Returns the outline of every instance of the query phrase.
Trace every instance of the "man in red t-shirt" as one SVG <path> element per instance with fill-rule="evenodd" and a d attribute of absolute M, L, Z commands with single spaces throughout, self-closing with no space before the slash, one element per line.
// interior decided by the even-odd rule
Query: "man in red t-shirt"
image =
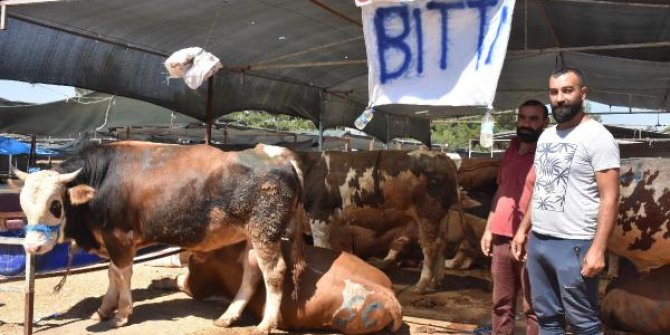
<path fill-rule="evenodd" d="M 498 188 L 493 198 L 484 234 L 481 240 L 481 247 L 484 255 L 492 257 L 491 269 L 493 285 L 492 335 L 514 334 L 517 294 L 521 290 L 523 294 L 523 312 L 526 318 L 526 335 L 538 335 L 537 319 L 532 309 L 529 283 L 524 263 L 515 260 L 510 250 L 510 243 L 528 207 L 535 180 L 533 165 L 536 143 L 543 130 L 549 123 L 547 106 L 536 100 L 528 100 L 519 106 L 517 122 L 517 136 L 513 138 L 501 161 L 497 178 Z"/>

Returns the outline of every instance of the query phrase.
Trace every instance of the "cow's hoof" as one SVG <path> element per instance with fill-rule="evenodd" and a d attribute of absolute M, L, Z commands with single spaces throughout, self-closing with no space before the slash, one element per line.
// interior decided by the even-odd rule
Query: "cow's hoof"
<path fill-rule="evenodd" d="M 450 269 L 454 269 L 460 266 L 461 264 L 458 260 L 454 259 L 450 259 L 445 261 L 445 268 Z"/>
<path fill-rule="evenodd" d="M 412 291 L 416 294 L 422 295 L 426 293 L 426 289 L 428 289 L 424 286 L 417 286 L 413 288 Z"/>
<path fill-rule="evenodd" d="M 236 318 L 222 316 L 215 320 L 214 320 L 213 324 L 218 327 L 230 327 L 236 320 Z"/>
<path fill-rule="evenodd" d="M 253 330 L 252 334 L 255 335 L 266 335 L 270 334 L 273 328 L 273 327 L 263 325 L 259 325 Z"/>
<path fill-rule="evenodd" d="M 128 318 L 126 317 L 116 317 L 108 321 L 110 325 L 110 326 L 114 328 L 122 327 L 128 323 Z"/>
<path fill-rule="evenodd" d="M 430 285 L 419 285 L 415 286 L 412 290 L 415 294 L 419 295 L 423 295 L 429 293 L 433 293 L 437 291 L 437 289 L 433 287 L 432 288 L 432 284 Z"/>
<path fill-rule="evenodd" d="M 390 260 L 375 258 L 368 258 L 367 262 L 371 265 L 381 270 L 387 270 L 391 268 L 395 265 L 394 261 Z"/>
<path fill-rule="evenodd" d="M 109 315 L 102 312 L 98 309 L 90 316 L 90 319 L 94 320 L 101 321 L 107 320 L 111 318 L 111 314 L 109 314 Z"/>

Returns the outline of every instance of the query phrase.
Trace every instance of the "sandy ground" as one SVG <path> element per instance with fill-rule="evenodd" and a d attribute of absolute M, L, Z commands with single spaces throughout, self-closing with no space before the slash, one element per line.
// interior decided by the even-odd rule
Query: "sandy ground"
<path fill-rule="evenodd" d="M 99 305 L 107 287 L 107 270 L 70 275 L 64 288 L 57 295 L 51 291 L 61 277 L 41 278 L 36 281 L 34 334 L 96 334 L 191 335 L 250 334 L 258 320 L 246 314 L 233 328 L 226 329 L 213 326 L 212 321 L 225 311 L 227 301 L 220 299 L 197 301 L 182 293 L 150 288 L 151 280 L 169 277 L 185 272 L 187 268 L 173 268 L 153 267 L 138 263 L 135 267 L 132 283 L 134 303 L 134 312 L 128 325 L 115 329 L 89 318 Z M 388 272 L 395 285 L 396 293 L 404 307 L 405 323 L 397 334 L 476 334 L 480 327 L 490 325 L 490 277 L 487 269 L 468 270 L 448 270 L 440 290 L 423 295 L 416 295 L 411 289 L 419 275 L 419 269 L 396 269 Z M 23 334 L 23 281 L 0 283 L 0 334 L 5 335 Z M 523 320 L 518 320 L 517 325 L 517 334 L 523 334 Z"/>

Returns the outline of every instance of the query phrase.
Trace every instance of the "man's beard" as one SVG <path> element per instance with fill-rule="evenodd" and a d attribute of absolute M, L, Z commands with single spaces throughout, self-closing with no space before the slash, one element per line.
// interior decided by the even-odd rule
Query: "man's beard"
<path fill-rule="evenodd" d="M 536 143 L 543 130 L 542 128 L 535 130 L 531 128 L 527 127 L 517 127 L 517 136 L 522 142 L 529 143 Z"/>
<path fill-rule="evenodd" d="M 566 104 L 559 106 L 552 105 L 552 115 L 558 124 L 562 124 L 570 120 L 582 110 L 583 101 L 575 101 L 573 104 Z"/>

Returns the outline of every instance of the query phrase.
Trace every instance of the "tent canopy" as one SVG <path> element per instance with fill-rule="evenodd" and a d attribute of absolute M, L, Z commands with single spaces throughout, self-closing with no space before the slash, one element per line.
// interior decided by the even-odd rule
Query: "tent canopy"
<path fill-rule="evenodd" d="M 162 125 L 193 123 L 199 122 L 199 120 L 186 116 L 152 104 L 129 98 L 108 95 L 103 93 L 96 92 L 86 94 L 80 97 L 44 104 L 9 106 L 0 106 L 0 132 L 23 134 L 38 134 L 44 136 L 77 136 L 77 134 L 95 130 L 105 132 L 112 128 L 127 126 Z"/>
<path fill-rule="evenodd" d="M 8 6 L 7 31 L 0 31 L 0 78 L 74 86 L 142 100 L 203 120 L 205 116 L 207 87 L 192 92 L 179 80 L 168 80 L 162 63 L 173 51 L 199 45 L 219 57 L 226 67 L 214 78 L 214 117 L 248 108 L 307 118 L 326 127 L 351 125 L 367 103 L 367 69 L 360 11 L 351 0 L 202 0 L 186 3 L 175 0 L 82 0 Z M 605 104 L 666 110 L 669 104 L 670 80 L 670 4 L 663 0 L 608 1 L 588 0 L 516 0 L 509 46 L 494 105 L 500 109 L 514 108 L 524 99 L 537 98 L 546 102 L 547 74 L 560 65 L 576 66 L 584 70 L 591 92 L 590 99 Z M 371 123 L 365 131 L 383 140 L 408 136 L 430 143 L 429 119 L 481 113 L 481 109 L 432 106 L 387 106 Z"/>

